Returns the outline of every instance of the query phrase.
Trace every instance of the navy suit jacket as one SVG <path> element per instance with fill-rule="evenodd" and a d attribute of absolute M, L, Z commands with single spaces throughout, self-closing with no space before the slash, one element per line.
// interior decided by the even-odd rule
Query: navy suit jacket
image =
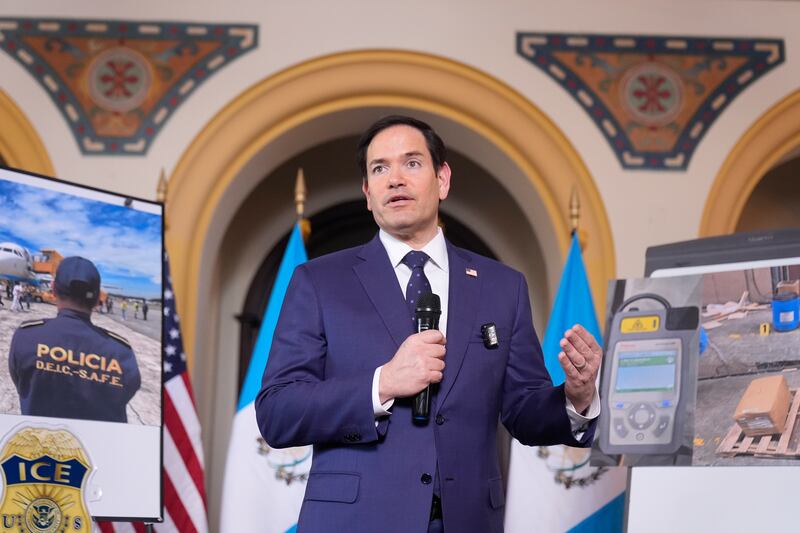
<path fill-rule="evenodd" d="M 574 439 L 566 412 L 564 386 L 554 387 L 547 372 L 532 321 L 527 284 L 523 275 L 497 262 L 448 244 L 449 268 L 448 325 L 444 377 L 433 398 L 431 422 L 423 427 L 412 424 L 410 399 L 396 399 L 390 416 L 374 421 L 371 391 L 374 370 L 390 360 L 400 345 L 415 329 L 387 252 L 377 236 L 367 244 L 312 260 L 296 268 L 285 298 L 256 407 L 259 428 L 266 441 L 274 448 L 314 444 L 313 461 L 299 520 L 299 532 L 423 533 L 427 530 L 434 483 L 430 482 L 438 470 L 445 528 L 450 533 L 482 533 L 503 531 L 504 492 L 496 443 L 498 417 L 516 439 L 527 445 L 588 445 L 593 437 L 594 423 L 579 442 Z M 490 321 L 496 324 L 500 348 L 490 350 L 483 346 L 481 325 Z M 467 275 L 467 268 L 477 272 L 477 276 Z"/>

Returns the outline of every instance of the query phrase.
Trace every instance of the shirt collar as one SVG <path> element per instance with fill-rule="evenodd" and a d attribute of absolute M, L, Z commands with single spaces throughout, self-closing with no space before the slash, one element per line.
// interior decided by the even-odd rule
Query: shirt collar
<path fill-rule="evenodd" d="M 432 263 L 444 271 L 448 271 L 449 263 L 446 243 L 441 228 L 437 228 L 437 234 L 420 250 L 426 253 L 430 258 Z M 414 250 L 410 246 L 394 237 L 381 228 L 379 235 L 381 242 L 386 250 L 393 268 L 397 267 L 408 252 Z"/>

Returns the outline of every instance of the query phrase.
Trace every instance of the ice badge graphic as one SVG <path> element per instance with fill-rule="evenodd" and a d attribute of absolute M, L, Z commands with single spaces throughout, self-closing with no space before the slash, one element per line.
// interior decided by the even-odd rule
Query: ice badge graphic
<path fill-rule="evenodd" d="M 76 437 L 67 431 L 38 428 L 24 428 L 10 437 L 4 447 L 0 459 L 4 486 L 3 497 L 0 503 L 0 531 L 28 532 L 35 533 L 88 532 L 92 529 L 82 490 L 91 468 L 88 458 Z"/>

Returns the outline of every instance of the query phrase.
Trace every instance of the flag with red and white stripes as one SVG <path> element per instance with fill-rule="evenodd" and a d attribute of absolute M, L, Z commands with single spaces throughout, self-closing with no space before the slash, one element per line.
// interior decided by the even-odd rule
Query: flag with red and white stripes
<path fill-rule="evenodd" d="M 166 281 L 163 310 L 164 382 L 163 482 L 164 498 L 164 522 L 154 526 L 155 531 L 161 533 L 204 533 L 208 531 L 204 482 L 203 452 L 200 437 L 200 426 L 195 407 L 191 384 L 188 374 L 170 274 L 168 257 L 165 252 L 164 269 Z M 103 533 L 145 532 L 145 525 L 140 523 L 99 522 L 98 526 Z"/>

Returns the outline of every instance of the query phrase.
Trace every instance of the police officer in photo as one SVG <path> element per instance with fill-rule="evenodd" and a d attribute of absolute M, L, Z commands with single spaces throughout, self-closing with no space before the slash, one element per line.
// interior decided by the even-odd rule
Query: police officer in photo
<path fill-rule="evenodd" d="M 100 296 L 100 275 L 94 264 L 85 258 L 76 256 L 65 258 L 58 267 L 53 284 L 58 313 L 56 318 L 23 322 L 12 338 L 9 355 L 9 370 L 19 395 L 22 415 L 85 419 L 127 423 L 126 406 L 141 385 L 141 377 L 134 353 L 128 341 L 114 333 L 92 324 L 90 316 Z"/>

